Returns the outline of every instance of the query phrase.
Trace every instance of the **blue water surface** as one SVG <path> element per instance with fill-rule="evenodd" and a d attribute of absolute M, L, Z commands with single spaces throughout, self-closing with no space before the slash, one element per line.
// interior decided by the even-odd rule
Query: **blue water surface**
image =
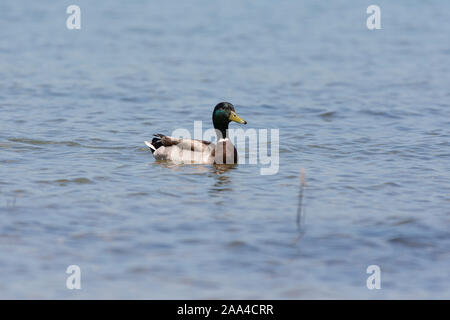
<path fill-rule="evenodd" d="M 368 1 L 86 1 L 0 1 L 0 298 L 15 299 L 96 299 L 227 298 L 284 299 L 351 298 L 385 299 L 450 298 L 450 1 L 376 1 L 381 9 L 381 30 L 368 30 L 366 25 Z M 210 128 L 212 107 L 220 101 L 230 101 L 248 124 L 246 128 L 280 130 L 280 167 L 276 175 L 260 175 L 261 164 L 243 164 L 221 173 L 213 167 L 197 165 L 181 166 L 157 163 L 143 142 L 156 132 L 168 134 L 179 127 L 193 130 L 194 121 L 202 121 L 204 129 Z M 81 30 L 66 29 L 66 8 L 73 3 L 81 7 Z M 81 267 L 81 290 L 66 289 L 66 269 L 70 264 Z M 305 170 L 306 184 L 303 195 L 302 234 L 296 226 L 300 168 Z M 368 265 L 378 265 L 381 270 L 381 290 L 369 290 L 366 285 Z"/>

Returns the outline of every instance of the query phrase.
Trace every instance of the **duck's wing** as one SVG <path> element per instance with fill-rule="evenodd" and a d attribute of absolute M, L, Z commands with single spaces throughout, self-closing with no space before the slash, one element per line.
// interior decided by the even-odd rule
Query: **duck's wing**
<path fill-rule="evenodd" d="M 210 149 L 211 147 L 214 148 L 214 144 L 208 141 L 195 139 L 176 138 L 159 134 L 155 134 L 156 140 L 158 137 L 163 147 L 164 146 L 167 147 L 176 146 L 181 149 L 185 149 L 196 152 L 203 152 Z"/>
<path fill-rule="evenodd" d="M 213 162 L 212 156 L 215 148 L 214 144 L 208 141 L 193 139 L 176 138 L 159 134 L 155 134 L 155 137 L 150 144 L 147 140 L 145 144 L 151 149 L 155 159 L 162 160 L 168 160 L 195 163 L 208 163 Z"/>

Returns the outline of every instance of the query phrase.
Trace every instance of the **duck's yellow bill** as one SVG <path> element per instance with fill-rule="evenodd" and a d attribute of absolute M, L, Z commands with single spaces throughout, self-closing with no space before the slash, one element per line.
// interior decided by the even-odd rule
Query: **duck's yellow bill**
<path fill-rule="evenodd" d="M 247 124 L 247 122 L 236 114 L 234 111 L 231 111 L 229 118 L 229 120 L 239 123 L 243 124 Z"/>

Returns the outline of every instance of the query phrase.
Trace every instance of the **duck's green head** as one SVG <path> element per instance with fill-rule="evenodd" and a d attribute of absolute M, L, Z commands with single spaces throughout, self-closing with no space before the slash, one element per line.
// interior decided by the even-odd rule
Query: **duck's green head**
<path fill-rule="evenodd" d="M 219 130 L 223 132 L 228 128 L 228 124 L 232 121 L 243 124 L 247 124 L 247 122 L 237 115 L 235 111 L 234 107 L 231 103 L 225 102 L 221 102 L 215 106 L 212 117 L 214 128 Z"/>

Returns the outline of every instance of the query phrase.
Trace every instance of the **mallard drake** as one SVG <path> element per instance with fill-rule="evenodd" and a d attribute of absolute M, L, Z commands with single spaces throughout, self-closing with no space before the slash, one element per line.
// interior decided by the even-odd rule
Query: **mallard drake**
<path fill-rule="evenodd" d="M 238 160 L 238 155 L 236 149 L 228 137 L 228 126 L 231 121 L 243 124 L 248 123 L 236 114 L 234 106 L 230 103 L 226 102 L 221 102 L 215 106 L 212 116 L 213 123 L 217 137 L 217 144 L 208 141 L 180 138 L 176 138 L 160 134 L 155 134 L 151 142 L 145 141 L 145 144 L 150 148 L 153 155 L 156 160 L 170 160 L 175 162 L 205 164 L 235 164 Z"/>

